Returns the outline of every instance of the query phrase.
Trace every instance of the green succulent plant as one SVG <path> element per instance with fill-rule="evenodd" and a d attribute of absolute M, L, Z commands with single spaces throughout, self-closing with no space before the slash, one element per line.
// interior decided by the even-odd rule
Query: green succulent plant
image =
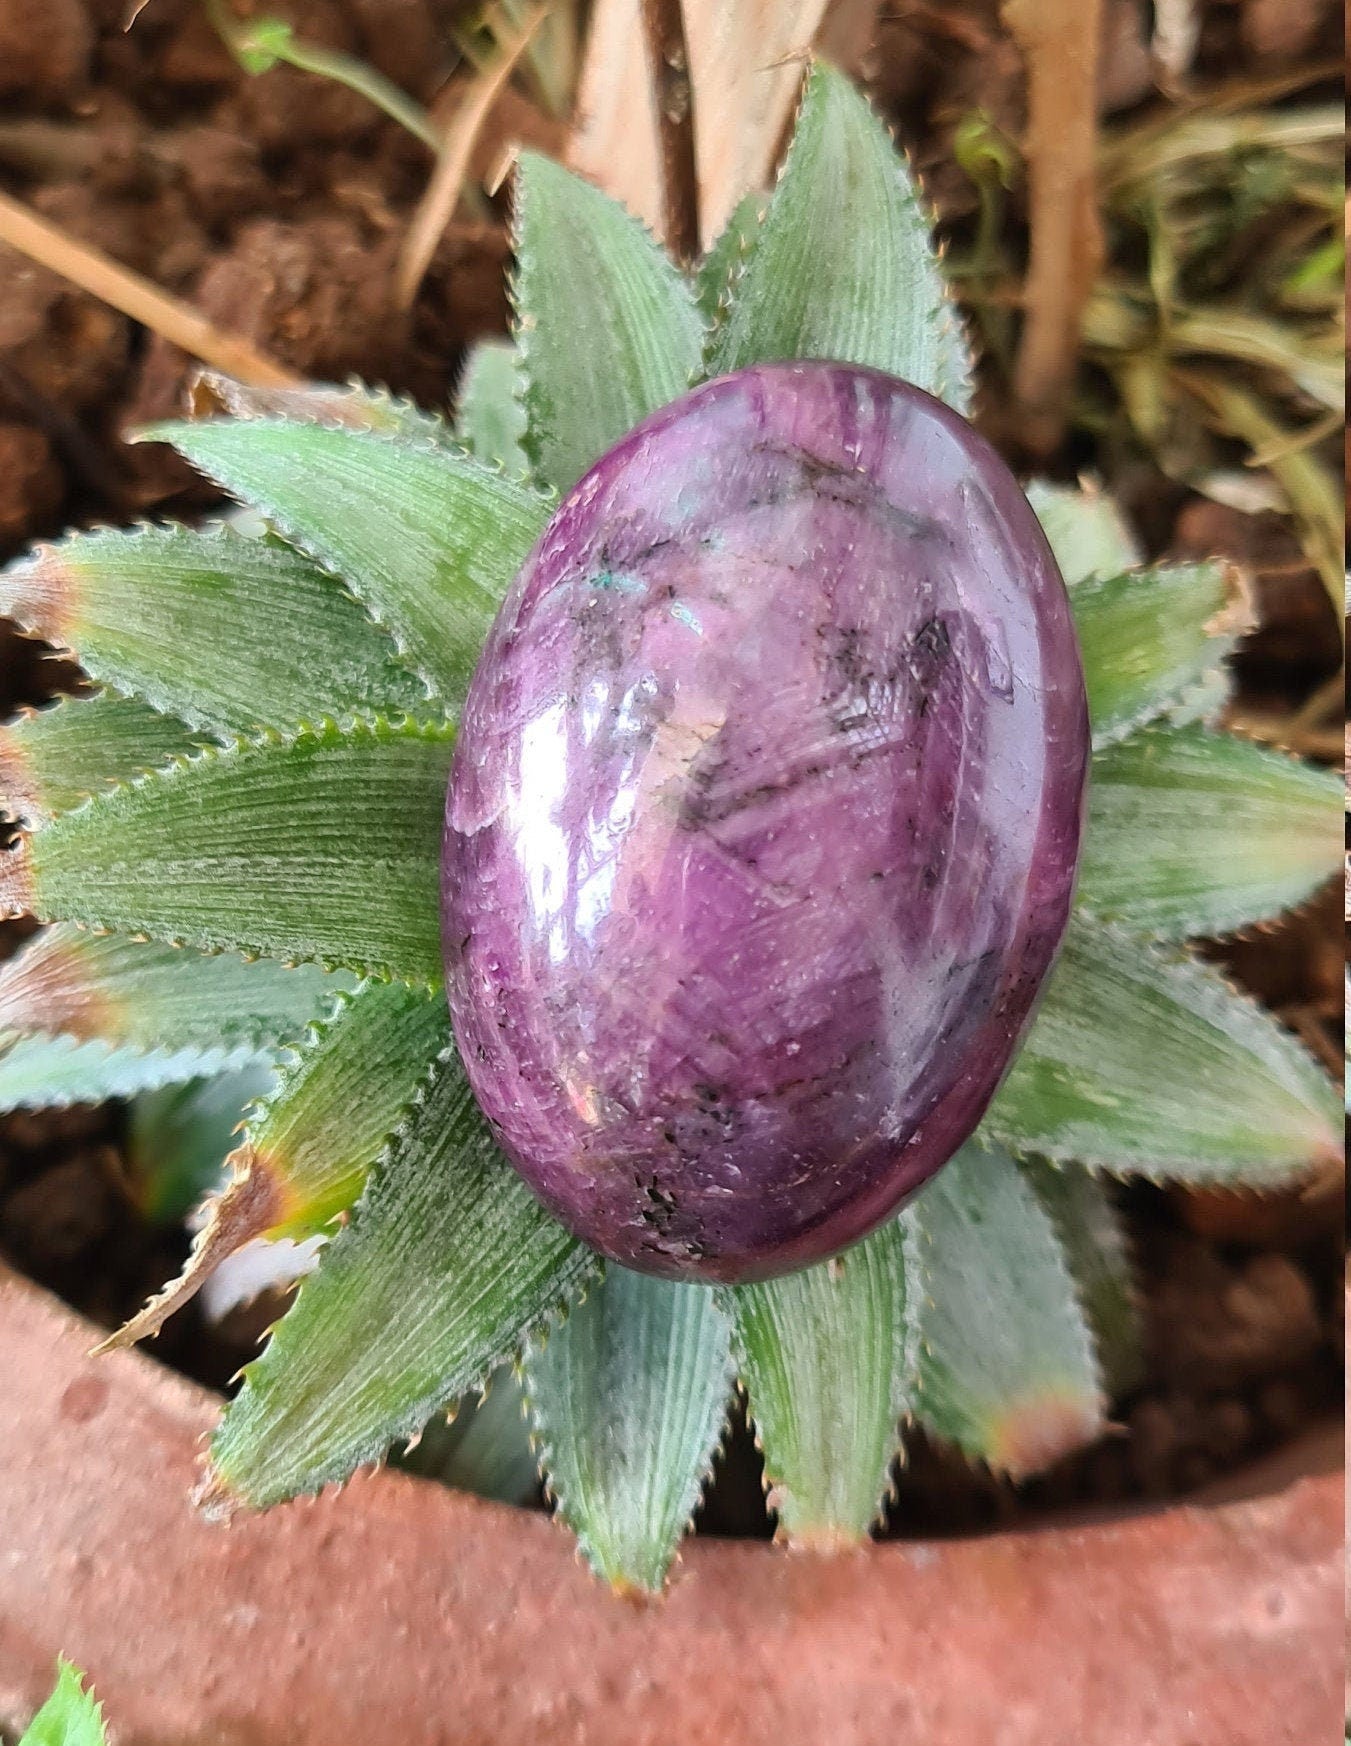
<path fill-rule="evenodd" d="M 19 1746 L 108 1746 L 101 1706 L 85 1685 L 84 1676 L 67 1660 L 61 1657 L 58 1661 L 56 1683 L 51 1694 L 38 1711 L 19 1742 Z"/>
<path fill-rule="evenodd" d="M 766 359 L 819 357 L 875 366 L 968 409 L 972 369 L 917 192 L 886 131 L 842 75 L 816 64 L 774 193 L 749 197 L 695 274 L 679 272 L 640 225 L 594 187 L 532 153 L 517 165 L 515 342 L 473 352 L 454 424 L 364 387 L 258 391 L 216 381 L 224 416 L 151 429 L 263 520 L 265 532 L 157 526 L 78 533 L 20 559 L 0 577 L 0 611 L 79 656 L 98 693 L 31 714 L 4 732 L 0 771 L 24 840 L 0 865 L 5 903 L 50 924 L 0 974 L 0 1108 L 175 1090 L 145 1116 L 154 1134 L 207 1086 L 211 1122 L 267 1073 L 185 1275 L 120 1336 L 148 1334 L 225 1257 L 253 1238 L 329 1236 L 320 1261 L 226 1409 L 210 1450 L 209 1501 L 266 1506 L 347 1478 L 498 1377 L 522 1391 L 547 1485 L 595 1570 L 618 1587 L 660 1588 L 711 1469 L 736 1386 L 745 1390 L 782 1536 L 818 1546 L 858 1541 L 879 1515 L 908 1422 L 1004 1472 L 1024 1476 L 1093 1438 L 1136 1361 L 1131 1269 L 1108 1178 L 1140 1176 L 1253 1190 L 1287 1183 L 1338 1148 L 1338 1099 L 1328 1079 L 1278 1023 L 1186 948 L 1187 937 L 1241 929 L 1301 901 L 1337 867 L 1337 780 L 1215 729 L 1227 655 L 1246 623 L 1242 596 L 1223 564 L 1146 567 L 1105 497 L 1041 484 L 1029 491 L 1071 589 L 1094 723 L 1094 772 L 1077 910 L 1032 1033 L 974 1139 L 897 1218 L 839 1259 L 769 1283 L 718 1289 L 607 1270 L 546 1214 L 498 1152 L 457 1062 L 440 985 L 438 855 L 456 715 L 494 610 L 563 490 L 640 419 L 703 377 Z M 455 1476 L 455 1449 L 440 1440 L 433 1468 Z"/>

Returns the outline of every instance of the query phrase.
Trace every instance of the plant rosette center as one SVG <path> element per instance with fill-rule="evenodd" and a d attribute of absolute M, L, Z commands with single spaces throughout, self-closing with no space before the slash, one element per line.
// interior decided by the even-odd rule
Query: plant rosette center
<path fill-rule="evenodd" d="M 604 1255 L 646 1272 L 730 1282 L 788 1272 L 852 1244 L 897 1210 L 970 1136 L 1011 1060 L 1071 913 L 1089 751 L 1088 709 L 1069 600 L 1040 524 L 1004 463 L 964 420 L 924 392 L 876 371 L 815 361 L 757 366 L 703 385 L 643 422 L 585 473 L 560 506 L 506 597 L 467 695 L 450 786 L 443 877 L 447 984 L 457 1040 L 471 1084 L 505 1152 L 559 1220 Z"/>

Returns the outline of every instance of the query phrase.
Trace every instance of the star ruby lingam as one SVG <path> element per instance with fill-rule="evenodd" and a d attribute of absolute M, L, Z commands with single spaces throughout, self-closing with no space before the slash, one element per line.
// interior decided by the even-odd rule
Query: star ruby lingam
<path fill-rule="evenodd" d="M 766 1277 L 809 1264 L 861 1238 L 917 1190 L 973 1131 L 1015 1052 L 1071 911 L 1090 746 L 1084 684 L 1066 591 L 1036 519 L 1005 464 L 965 421 L 919 389 L 873 371 L 814 361 L 757 367 L 705 384 L 647 419 L 598 461 L 563 501 L 503 603 L 466 701 L 450 790 L 444 856 L 445 947 L 452 1019 L 471 1084 L 507 1155 L 556 1217 L 604 1255 L 646 1272 L 727 1282 Z"/>

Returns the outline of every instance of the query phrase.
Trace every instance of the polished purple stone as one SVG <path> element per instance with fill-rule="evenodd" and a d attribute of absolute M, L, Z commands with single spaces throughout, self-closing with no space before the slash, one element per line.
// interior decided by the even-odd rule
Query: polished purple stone
<path fill-rule="evenodd" d="M 878 373 L 823 362 L 756 367 L 704 385 L 653 415 L 604 456 L 566 497 L 503 603 L 466 701 L 450 790 L 444 858 L 445 947 L 452 1021 L 471 1084 L 508 1157 L 555 1216 L 604 1255 L 652 1273 L 734 1282 L 781 1273 L 825 1257 L 865 1235 L 924 1183 L 972 1132 L 1015 1052 L 1071 910 L 1089 746 L 1081 664 L 1064 587 L 1033 513 L 1000 458 L 963 420 L 921 391 Z"/>

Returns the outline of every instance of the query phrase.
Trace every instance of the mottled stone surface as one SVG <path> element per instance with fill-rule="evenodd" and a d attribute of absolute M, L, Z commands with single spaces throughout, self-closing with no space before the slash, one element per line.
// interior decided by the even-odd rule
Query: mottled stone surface
<path fill-rule="evenodd" d="M 450 791 L 445 844 L 445 938 L 451 1012 L 471 1082 L 510 1157 L 557 1217 L 602 1252 L 645 1271 L 728 1280 L 765 1276 L 818 1260 L 864 1235 L 925 1181 L 972 1131 L 1009 1062 L 1062 933 L 1072 899 L 1089 743 L 1084 688 L 1065 591 L 1033 514 L 1000 459 L 961 419 L 918 391 L 874 372 L 810 362 L 761 366 L 706 385 L 648 419 L 596 464 L 564 501 L 503 604 L 467 700 Z"/>

